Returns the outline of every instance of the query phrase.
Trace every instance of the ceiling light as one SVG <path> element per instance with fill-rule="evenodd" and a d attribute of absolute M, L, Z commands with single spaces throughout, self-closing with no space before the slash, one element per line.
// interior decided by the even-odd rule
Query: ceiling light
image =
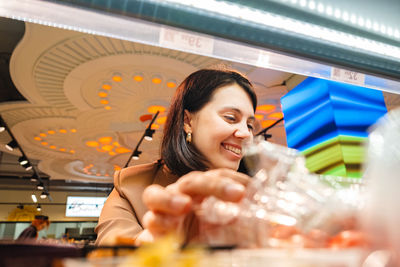
<path fill-rule="evenodd" d="M 121 154 L 131 152 L 131 150 L 127 148 L 123 147 L 116 147 L 115 150 L 116 153 Z"/>
<path fill-rule="evenodd" d="M 48 198 L 47 197 L 49 194 L 43 191 L 40 196 L 41 200 L 42 199 Z"/>
<path fill-rule="evenodd" d="M 52 135 L 53 134 L 57 133 L 53 130 L 48 130 L 47 133 Z"/>
<path fill-rule="evenodd" d="M 157 119 L 157 123 L 162 124 L 164 124 L 166 121 L 167 117 L 165 116 L 163 117 L 161 117 Z"/>
<path fill-rule="evenodd" d="M 43 190 L 44 188 L 44 186 L 42 182 L 40 182 L 37 186 L 38 191 L 39 190 Z"/>
<path fill-rule="evenodd" d="M 111 110 L 111 106 L 104 106 L 104 109 L 109 110 Z"/>
<path fill-rule="evenodd" d="M 98 147 L 99 145 L 100 144 L 96 141 L 87 141 L 85 144 L 90 147 Z"/>
<path fill-rule="evenodd" d="M 54 145 L 50 145 L 49 148 L 54 149 L 58 148 Z"/>
<path fill-rule="evenodd" d="M 98 94 L 99 97 L 103 98 L 108 96 L 108 93 L 104 91 L 99 91 Z"/>
<path fill-rule="evenodd" d="M 75 128 L 71 129 L 70 130 L 71 133 L 76 133 L 77 131 L 77 129 L 73 129 Z"/>
<path fill-rule="evenodd" d="M 138 82 L 141 82 L 143 79 L 143 75 L 139 74 L 137 74 L 133 76 L 133 79 Z"/>
<path fill-rule="evenodd" d="M 31 182 L 37 182 L 38 181 L 38 177 L 35 172 L 30 179 Z"/>
<path fill-rule="evenodd" d="M 41 211 L 41 205 L 39 203 L 37 206 L 37 211 Z"/>
<path fill-rule="evenodd" d="M 173 88 L 176 86 L 176 82 L 172 81 L 168 81 L 166 85 L 168 86 L 166 87 Z"/>
<path fill-rule="evenodd" d="M 159 111 L 161 113 L 165 111 L 167 109 L 163 106 L 157 105 L 151 105 L 153 106 L 149 106 L 147 110 L 148 110 L 149 113 L 153 113 L 154 114 L 158 112 Z"/>
<path fill-rule="evenodd" d="M 41 141 L 42 139 L 38 136 L 36 136 L 35 135 L 34 140 Z"/>
<path fill-rule="evenodd" d="M 45 133 L 40 133 L 39 135 L 42 137 L 46 137 L 48 135 Z"/>
<path fill-rule="evenodd" d="M 20 164 L 20 165 L 24 165 L 28 163 L 28 161 L 26 157 L 25 156 L 21 156 L 21 158 L 20 156 L 18 160 Z"/>
<path fill-rule="evenodd" d="M 31 196 L 33 202 L 36 203 L 37 203 L 37 198 L 35 194 L 33 192 Z"/>
<path fill-rule="evenodd" d="M 105 99 L 101 99 L 100 102 L 101 104 L 105 105 L 109 104 L 109 101 Z"/>
<path fill-rule="evenodd" d="M 281 112 L 274 112 L 276 113 L 272 113 L 268 115 L 268 118 L 280 119 L 283 118 L 283 113 Z"/>
<path fill-rule="evenodd" d="M 137 160 L 139 159 L 139 155 L 143 152 L 136 150 L 135 150 L 132 156 L 132 159 Z"/>
<path fill-rule="evenodd" d="M 152 82 L 155 84 L 159 84 L 163 81 L 162 80 L 161 78 L 156 76 L 157 77 L 153 77 L 152 80 Z"/>
<path fill-rule="evenodd" d="M 265 120 L 261 122 L 261 124 L 262 128 L 266 128 L 270 126 L 275 123 L 275 120 Z"/>
<path fill-rule="evenodd" d="M 153 139 L 153 135 L 155 131 L 155 130 L 147 128 L 145 131 L 145 134 L 144 139 L 148 141 L 151 141 Z"/>
<path fill-rule="evenodd" d="M 40 143 L 44 146 L 47 146 L 48 144 L 48 142 L 42 142 Z"/>
<path fill-rule="evenodd" d="M 31 170 L 33 168 L 31 164 L 28 163 L 30 162 L 27 163 L 23 165 L 22 165 L 25 169 L 27 171 Z"/>
<path fill-rule="evenodd" d="M 67 133 L 67 130 L 65 129 L 59 129 L 59 132 L 62 133 Z"/>
<path fill-rule="evenodd" d="M 5 125 L 1 120 L 0 122 L 0 132 L 3 132 L 5 129 Z"/>
<path fill-rule="evenodd" d="M 112 76 L 112 80 L 116 82 L 118 82 L 122 81 L 122 75 L 118 73 L 116 73 Z"/>
<path fill-rule="evenodd" d="M 262 114 L 256 114 L 254 115 L 257 120 L 262 120 L 264 117 L 264 115 Z"/>
<path fill-rule="evenodd" d="M 110 84 L 103 84 L 102 87 L 102 89 L 106 90 L 110 90 L 112 88 Z"/>
<path fill-rule="evenodd" d="M 113 150 L 114 147 L 111 145 L 104 145 L 100 148 L 108 152 Z"/>
<path fill-rule="evenodd" d="M 257 105 L 256 112 L 267 113 L 275 110 L 276 108 L 276 106 L 271 104 L 267 104 L 258 106 Z"/>
<path fill-rule="evenodd" d="M 13 151 L 16 147 L 17 149 L 18 145 L 16 141 L 14 140 L 11 141 L 7 144 L 5 146 L 8 150 Z"/>

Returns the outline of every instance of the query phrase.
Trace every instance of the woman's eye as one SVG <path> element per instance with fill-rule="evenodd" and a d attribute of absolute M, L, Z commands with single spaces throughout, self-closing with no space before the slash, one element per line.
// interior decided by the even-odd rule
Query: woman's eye
<path fill-rule="evenodd" d="M 224 115 L 225 119 L 229 120 L 230 121 L 234 122 L 236 119 L 234 116 L 225 115 L 225 117 Z"/>
<path fill-rule="evenodd" d="M 250 124 L 248 124 L 248 128 L 252 131 L 254 130 L 254 126 Z"/>

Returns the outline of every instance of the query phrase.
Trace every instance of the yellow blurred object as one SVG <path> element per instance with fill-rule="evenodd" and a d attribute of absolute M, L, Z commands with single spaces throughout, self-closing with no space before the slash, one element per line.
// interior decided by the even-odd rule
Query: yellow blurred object
<path fill-rule="evenodd" d="M 168 267 L 172 266 L 185 267 L 193 267 L 200 266 L 200 262 L 204 255 L 203 250 L 199 248 L 188 249 L 183 251 L 180 250 L 180 244 L 177 237 L 173 235 L 169 235 L 153 243 L 143 245 L 134 252 L 127 259 L 124 263 L 119 266 L 124 267 L 132 266 L 147 267 Z"/>

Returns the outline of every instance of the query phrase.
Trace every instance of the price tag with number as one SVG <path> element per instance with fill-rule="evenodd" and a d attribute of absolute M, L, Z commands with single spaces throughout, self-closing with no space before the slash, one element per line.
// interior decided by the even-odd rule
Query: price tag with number
<path fill-rule="evenodd" d="M 202 36 L 181 31 L 174 30 L 165 28 L 161 28 L 159 39 L 159 44 L 164 47 L 168 47 L 174 49 L 181 49 L 185 51 L 190 51 L 208 55 L 213 52 L 214 44 L 214 39 Z"/>
<path fill-rule="evenodd" d="M 333 67 L 331 71 L 331 78 L 334 80 L 350 83 L 363 86 L 364 84 L 365 86 L 365 74 L 360 73 L 352 71 L 342 69 Z"/>

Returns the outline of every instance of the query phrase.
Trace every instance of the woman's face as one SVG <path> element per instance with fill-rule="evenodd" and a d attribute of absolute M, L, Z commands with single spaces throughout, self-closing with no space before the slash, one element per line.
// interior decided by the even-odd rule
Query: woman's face
<path fill-rule="evenodd" d="M 237 170 L 242 156 L 242 143 L 244 139 L 253 139 L 253 132 L 255 121 L 253 107 L 250 97 L 240 86 L 235 83 L 230 85 L 224 86 L 215 90 L 211 99 L 202 109 L 194 113 L 188 113 L 189 123 L 185 127 L 189 126 L 192 133 L 192 143 L 207 159 L 211 163 L 210 169 L 219 168 L 227 168 Z"/>

